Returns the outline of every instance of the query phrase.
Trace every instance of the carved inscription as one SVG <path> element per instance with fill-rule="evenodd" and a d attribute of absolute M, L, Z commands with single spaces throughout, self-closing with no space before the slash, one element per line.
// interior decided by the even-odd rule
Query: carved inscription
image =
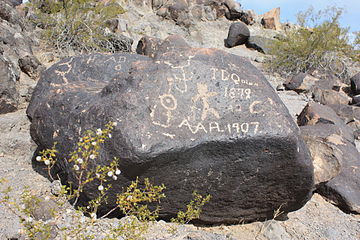
<path fill-rule="evenodd" d="M 258 122 L 246 122 L 240 123 L 240 122 L 221 124 L 217 122 L 213 122 L 205 123 L 200 122 L 194 125 L 190 124 L 190 122 L 186 119 L 184 119 L 178 126 L 178 128 L 186 128 L 192 132 L 193 134 L 197 134 L 198 132 L 209 133 L 224 133 L 233 134 L 233 133 L 245 135 L 246 134 L 251 133 L 255 134 L 258 133 L 260 123 Z"/>
<path fill-rule="evenodd" d="M 164 63 L 172 68 L 171 74 L 166 77 L 168 85 L 166 90 L 153 102 L 150 115 L 153 124 L 159 127 L 159 133 L 174 140 L 176 136 L 172 131 L 189 132 L 194 135 L 201 134 L 224 134 L 244 136 L 247 135 L 253 135 L 261 132 L 261 126 L 259 121 L 256 121 L 256 117 L 262 117 L 269 104 L 274 104 L 273 100 L 269 98 L 264 101 L 256 98 L 256 94 L 259 84 L 241 77 L 235 68 L 223 69 L 213 67 L 209 68 L 208 73 L 201 72 L 203 76 L 207 76 L 212 81 L 199 82 L 199 76 L 193 73 L 197 71 L 191 64 L 192 55 L 186 62 L 175 62 L 165 61 Z M 244 113 L 248 120 L 250 115 L 254 115 L 254 121 L 236 121 L 232 122 L 226 119 L 228 113 L 234 114 L 234 116 L 240 116 Z M 223 101 L 227 104 L 220 109 L 216 103 L 221 103 L 218 101 Z M 178 99 L 182 99 L 181 105 Z M 210 83 L 214 83 L 213 87 Z"/>

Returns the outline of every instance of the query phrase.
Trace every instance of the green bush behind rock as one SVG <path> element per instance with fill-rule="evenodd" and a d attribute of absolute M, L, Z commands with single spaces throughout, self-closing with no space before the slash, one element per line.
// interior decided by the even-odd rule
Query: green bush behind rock
<path fill-rule="evenodd" d="M 126 52 L 131 51 L 128 43 L 130 39 L 119 37 L 107 28 L 107 21 L 116 18 L 126 11 L 114 0 L 106 2 L 99 2 L 92 0 L 66 0 L 62 1 L 52 0 L 33 0 L 27 5 L 35 15 L 32 21 L 38 26 L 44 29 L 43 38 L 48 45 L 56 47 L 58 51 L 66 53 L 71 52 L 79 53 L 98 52 L 112 52 L 121 51 Z"/>
<path fill-rule="evenodd" d="M 270 54 L 272 55 L 267 62 L 267 66 L 270 70 L 287 75 L 301 72 L 305 72 L 312 69 L 320 68 L 331 62 L 332 66 L 328 70 L 332 71 L 340 77 L 346 74 L 346 59 L 350 59 L 353 61 L 359 61 L 359 51 L 355 50 L 355 46 L 350 44 L 348 39 L 349 33 L 348 28 L 342 28 L 339 23 L 339 19 L 344 11 L 336 7 L 332 7 L 322 11 L 316 12 L 311 8 L 304 12 L 298 13 L 298 27 L 286 31 L 285 36 L 281 36 L 277 41 L 274 41 L 270 47 Z M 337 56 L 330 59 L 329 52 L 331 56 Z"/>

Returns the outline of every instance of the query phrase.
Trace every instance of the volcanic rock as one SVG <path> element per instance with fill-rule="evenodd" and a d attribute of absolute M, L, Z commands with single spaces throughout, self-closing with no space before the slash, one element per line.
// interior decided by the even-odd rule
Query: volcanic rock
<path fill-rule="evenodd" d="M 137 54 L 144 55 L 150 57 L 154 57 L 162 41 L 161 40 L 161 39 L 144 36 L 139 40 L 136 51 Z"/>
<path fill-rule="evenodd" d="M 230 48 L 246 43 L 250 36 L 250 32 L 247 26 L 243 23 L 239 22 L 236 22 L 231 24 L 228 32 L 228 36 L 226 40 L 225 41 L 225 46 L 229 48 Z"/>
<path fill-rule="evenodd" d="M 0 56 L 0 114 L 8 113 L 17 110 L 18 100 L 18 93 L 16 87 L 16 82 L 18 81 L 19 77 L 14 70 L 14 66 L 1 55 Z"/>
<path fill-rule="evenodd" d="M 354 143 L 354 135 L 352 129 L 344 124 L 342 120 L 336 114 L 331 108 L 317 103 L 309 103 L 300 115 L 298 121 L 305 141 L 309 147 L 313 160 L 315 172 L 315 180 L 318 185 L 318 191 L 320 194 L 336 203 L 343 210 L 349 212 L 355 212 L 360 213 L 360 172 L 355 169 L 360 168 L 360 155 Z"/>
<path fill-rule="evenodd" d="M 351 88 L 353 95 L 357 95 L 360 94 L 360 72 L 354 75 L 354 76 L 350 78 L 351 86 Z"/>
<path fill-rule="evenodd" d="M 280 15 L 280 8 L 274 8 L 264 14 L 262 19 L 261 22 L 264 27 L 268 29 L 279 30 L 281 30 Z"/>
<path fill-rule="evenodd" d="M 260 52 L 265 54 L 269 54 L 270 52 L 270 46 L 273 40 L 270 39 L 265 37 L 259 36 L 250 36 L 246 43 L 246 47 L 254 49 Z"/>
<path fill-rule="evenodd" d="M 166 184 L 166 199 L 161 203 L 162 210 L 161 217 L 167 219 L 173 216 L 189 202 L 193 191 L 198 190 L 200 194 L 211 194 L 211 200 L 204 208 L 199 221 L 211 223 L 232 223 L 241 220 L 249 221 L 272 218 L 275 210 L 280 208 L 285 212 L 296 210 L 303 206 L 308 199 L 313 187 L 313 169 L 308 151 L 300 137 L 298 129 L 282 102 L 261 73 L 245 59 L 220 50 L 189 47 L 176 36 L 166 39 L 153 59 L 141 55 L 123 54 L 104 55 L 95 54 L 64 59 L 44 72 L 36 88 L 27 112 L 31 120 L 31 134 L 40 149 L 51 147 L 55 141 L 59 150 L 59 166 L 66 175 L 68 181 L 76 181 L 71 165 L 64 160 L 75 147 L 78 139 L 85 130 L 101 128 L 109 121 L 117 121 L 117 125 L 95 162 L 91 163 L 90 168 L 109 163 L 114 157 L 118 157 L 122 173 L 117 180 L 111 182 L 113 187 L 109 195 L 109 210 L 113 206 L 116 194 L 137 177 L 150 179 L 156 184 Z M 98 182 L 87 185 L 82 201 L 95 198 L 98 193 Z"/>

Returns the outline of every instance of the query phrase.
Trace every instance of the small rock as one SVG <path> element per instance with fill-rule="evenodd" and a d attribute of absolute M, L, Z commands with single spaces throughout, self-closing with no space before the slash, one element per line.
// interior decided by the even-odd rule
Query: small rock
<path fill-rule="evenodd" d="M 139 54 L 147 56 L 153 58 L 158 50 L 158 49 L 161 44 L 162 40 L 158 38 L 149 37 L 147 36 L 143 36 L 139 41 L 136 49 L 136 53 Z"/>
<path fill-rule="evenodd" d="M 225 46 L 229 48 L 230 48 L 246 43 L 250 36 L 250 32 L 247 26 L 243 23 L 239 22 L 236 22 L 231 24 L 228 32 L 228 36 L 226 40 L 225 41 Z"/>
<path fill-rule="evenodd" d="M 265 28 L 270 29 L 277 30 L 281 30 L 280 15 L 280 8 L 274 8 L 264 14 L 262 19 L 261 22 L 261 23 Z"/>
<path fill-rule="evenodd" d="M 254 49 L 260 52 L 265 54 L 269 54 L 271 50 L 270 46 L 271 46 L 273 40 L 270 39 L 265 37 L 259 36 L 250 36 L 246 43 L 246 47 Z"/>
<path fill-rule="evenodd" d="M 54 180 L 51 184 L 50 189 L 52 194 L 56 196 L 57 196 L 61 193 L 62 189 L 62 185 L 60 180 Z"/>
<path fill-rule="evenodd" d="M 341 91 L 340 92 L 329 89 L 321 89 L 316 87 L 313 91 L 313 96 L 314 100 L 322 104 L 326 105 L 337 104 L 341 104 L 346 105 L 350 103 L 351 102 L 351 98 L 348 95 Z"/>
<path fill-rule="evenodd" d="M 40 73 L 44 68 L 40 62 L 35 56 L 32 55 L 28 55 L 24 57 L 19 59 L 18 63 L 21 70 L 29 76 L 29 77 L 36 78 L 38 77 Z"/>
<path fill-rule="evenodd" d="M 277 91 L 284 91 L 285 89 L 285 88 L 283 84 L 279 84 L 276 88 Z"/>

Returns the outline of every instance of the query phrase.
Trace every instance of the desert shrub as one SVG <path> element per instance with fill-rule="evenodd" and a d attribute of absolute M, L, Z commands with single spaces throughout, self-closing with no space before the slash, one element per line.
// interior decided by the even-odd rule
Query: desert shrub
<path fill-rule="evenodd" d="M 115 18 L 119 15 L 124 13 L 125 11 L 115 0 L 111 0 L 106 2 L 91 0 L 65 0 L 61 1 L 53 0 L 32 0 L 28 6 L 34 13 L 36 17 L 32 19 L 33 23 L 44 29 L 42 37 L 49 46 L 52 46 L 65 55 L 72 52 L 79 53 L 85 53 L 98 51 L 107 52 L 112 52 L 121 51 L 126 52 L 130 51 L 131 40 L 125 37 L 117 35 L 110 31 L 107 27 L 108 21 Z"/>
<path fill-rule="evenodd" d="M 334 7 L 332 7 L 325 10 L 316 12 L 311 8 L 304 12 L 300 12 L 297 19 L 298 27 L 290 30 L 286 31 L 285 36 L 281 36 L 277 41 L 273 41 L 270 52 L 271 56 L 267 62 L 267 67 L 271 70 L 286 75 L 299 73 L 318 68 L 324 68 L 331 71 L 335 74 L 341 77 L 346 75 L 346 59 L 350 58 L 356 61 L 356 53 L 353 46 L 349 45 L 348 33 L 348 29 L 340 27 L 339 20 L 344 10 Z"/>
<path fill-rule="evenodd" d="M 148 223 L 154 221 L 158 218 L 160 209 L 159 204 L 161 199 L 165 198 L 164 185 L 154 186 L 146 177 L 141 184 L 138 177 L 129 186 L 117 195 L 116 206 L 104 215 L 98 217 L 99 207 L 107 203 L 107 193 L 113 186 L 107 182 L 118 180 L 118 175 L 122 174 L 119 168 L 119 159 L 116 158 L 107 165 L 90 167 L 91 163 L 98 156 L 105 141 L 112 137 L 111 133 L 116 123 L 110 122 L 103 129 L 99 128 L 95 131 L 89 130 L 80 138 L 76 148 L 67 160 L 67 165 L 72 167 L 77 182 L 63 185 L 57 195 L 52 197 L 55 207 L 50 210 L 52 219 L 48 220 L 37 219 L 34 213 L 37 208 L 42 208 L 41 204 L 49 199 L 38 197 L 27 188 L 22 193 L 19 199 L 11 197 L 12 186 L 5 187 L 6 180 L 0 177 L 0 185 L 2 189 L 0 196 L 0 204 L 4 205 L 13 213 L 18 216 L 23 228 L 21 232 L 30 239 L 53 239 L 54 232 L 62 239 L 94 239 L 113 240 L 118 239 L 137 240 L 142 239 L 142 235 L 148 231 Z M 193 198 L 187 206 L 186 212 L 179 211 L 178 216 L 173 221 L 179 223 L 186 223 L 199 217 L 203 206 L 210 200 L 210 194 L 205 197 L 194 191 Z M 116 210 L 121 211 L 126 218 L 115 226 L 109 228 L 99 236 L 90 228 L 97 226 L 97 218 L 104 218 Z M 56 142 L 51 149 L 42 150 L 35 160 L 43 164 L 52 180 L 56 179 L 52 174 L 52 169 L 57 163 Z M 78 201 L 87 184 L 92 182 L 98 184 L 98 196 L 79 207 Z M 70 210 L 65 208 L 70 202 L 76 211 L 70 216 L 73 222 L 68 226 L 58 227 L 54 225 L 53 219 L 61 219 Z M 148 207 L 149 202 L 154 207 Z M 84 215 L 89 216 L 84 221 Z M 68 215 L 65 221 L 69 221 Z"/>

